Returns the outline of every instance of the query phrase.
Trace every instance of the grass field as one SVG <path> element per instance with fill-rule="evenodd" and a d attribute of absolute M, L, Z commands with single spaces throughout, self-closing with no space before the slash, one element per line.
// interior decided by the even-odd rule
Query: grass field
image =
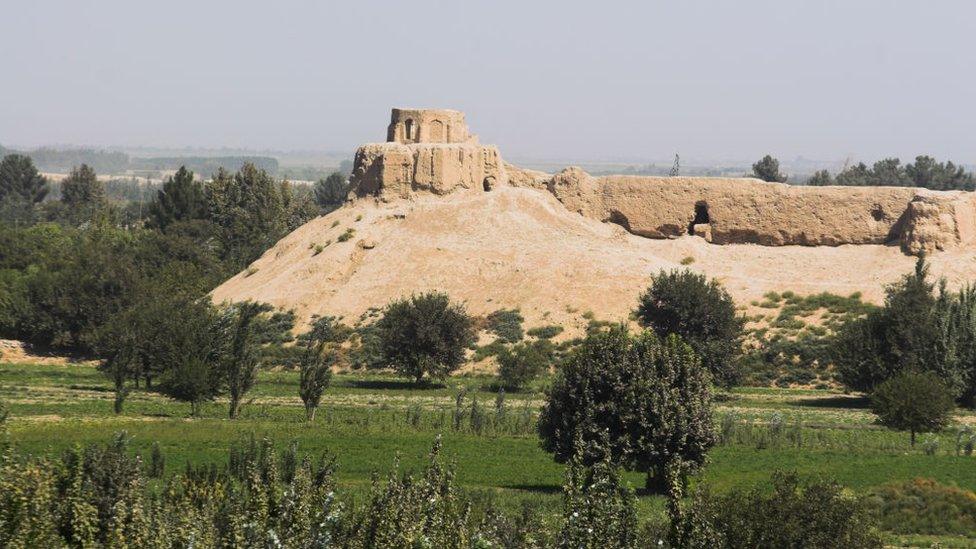
<path fill-rule="evenodd" d="M 437 433 L 443 435 L 444 455 L 455 462 L 459 482 L 471 491 L 509 508 L 525 502 L 558 512 L 564 469 L 541 450 L 534 432 L 534 419 L 542 400 L 541 383 L 531 392 L 506 394 L 500 411 L 490 377 L 455 377 L 423 389 L 396 378 L 377 374 L 336 374 L 314 425 L 306 423 L 297 390 L 296 372 L 263 372 L 239 420 L 226 420 L 226 402 L 205 404 L 200 418 L 189 418 L 189 406 L 142 390 L 131 393 L 122 416 L 113 415 L 111 383 L 90 364 L 51 365 L 0 363 L 0 397 L 10 409 L 10 437 L 19 451 L 52 456 L 73 445 L 104 441 L 123 429 L 133 438 L 133 447 L 147 455 L 153 442 L 158 441 L 166 458 L 168 472 L 181 470 L 185 463 L 225 462 L 230 444 L 249 436 L 268 437 L 282 448 L 296 441 L 301 451 L 314 454 L 327 450 L 339 455 L 339 481 L 354 494 L 367 488 L 374 473 L 386 474 L 398 454 L 405 469 L 419 468 Z M 976 491 L 976 456 L 957 455 L 956 426 L 939 435 L 923 436 L 930 453 L 920 444 L 910 449 L 908 435 L 878 428 L 863 398 L 820 390 L 740 388 L 718 398 L 716 425 L 722 441 L 710 454 L 710 464 L 694 482 L 706 482 L 716 491 L 752 486 L 768 479 L 773 469 L 795 470 L 805 477 L 822 476 L 833 478 L 861 494 L 881 485 L 921 477 Z M 961 538 L 913 536 L 890 541 L 926 545 L 936 539 L 944 546 L 976 546 Z M 646 516 L 662 512 L 663 498 L 640 494 L 640 512 Z M 976 422 L 976 415 L 963 411 L 957 417 L 958 425 Z M 644 486 L 641 474 L 629 473 L 625 478 L 635 487 Z M 462 389 L 466 392 L 459 407 L 456 398 Z"/>

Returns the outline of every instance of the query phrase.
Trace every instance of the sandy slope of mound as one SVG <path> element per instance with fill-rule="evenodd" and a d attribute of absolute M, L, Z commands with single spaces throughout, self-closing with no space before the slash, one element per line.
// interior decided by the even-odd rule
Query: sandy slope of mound
<path fill-rule="evenodd" d="M 791 290 L 803 294 L 825 291 L 846 295 L 859 290 L 869 299 L 879 300 L 883 286 L 911 269 L 915 258 L 903 255 L 897 247 L 874 245 L 849 245 L 833 247 L 714 245 L 692 236 L 671 240 L 652 240 L 627 233 L 624 229 L 570 212 L 548 192 L 506 187 L 485 193 L 466 193 L 386 203 L 362 199 L 307 224 L 285 237 L 246 270 L 223 283 L 213 294 L 215 301 L 258 300 L 294 310 L 303 324 L 315 313 L 342 316 L 352 324 L 370 307 L 381 307 L 394 298 L 425 290 L 441 290 L 465 302 L 470 313 L 483 314 L 502 308 L 520 308 L 528 327 L 558 323 L 575 332 L 587 322 L 581 316 L 591 310 L 598 319 L 625 319 L 654 271 L 678 267 L 684 258 L 694 258 L 689 267 L 721 280 L 736 299 L 745 304 L 771 290 Z M 932 257 L 933 273 L 946 276 L 953 286 L 976 277 L 976 252 L 961 250 L 938 253 Z M 339 243 L 338 238 L 351 227 L 355 232 L 351 239 Z"/>

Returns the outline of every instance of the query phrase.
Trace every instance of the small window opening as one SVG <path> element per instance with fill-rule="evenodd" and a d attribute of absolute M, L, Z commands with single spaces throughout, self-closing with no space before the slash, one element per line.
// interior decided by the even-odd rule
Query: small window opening
<path fill-rule="evenodd" d="M 695 225 L 704 224 L 709 224 L 710 220 L 707 203 L 703 201 L 700 201 L 695 204 L 695 212 L 694 218 L 688 226 L 688 234 L 693 236 Z"/>
<path fill-rule="evenodd" d="M 486 192 L 491 191 L 494 185 L 495 180 L 493 176 L 489 176 L 483 179 L 483 190 Z"/>
<path fill-rule="evenodd" d="M 405 122 L 405 135 L 407 140 L 411 140 L 414 139 L 414 125 L 412 119 L 407 119 Z"/>

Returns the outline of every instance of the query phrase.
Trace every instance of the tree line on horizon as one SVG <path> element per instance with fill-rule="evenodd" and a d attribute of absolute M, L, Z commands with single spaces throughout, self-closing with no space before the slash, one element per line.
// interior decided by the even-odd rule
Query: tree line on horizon
<path fill-rule="evenodd" d="M 902 164 L 899 158 L 887 158 L 880 160 L 869 166 L 862 162 L 844 168 L 834 176 L 826 169 L 817 171 L 804 182 L 798 184 L 813 186 L 837 185 L 842 186 L 879 186 L 918 187 L 936 190 L 957 190 L 972 191 L 976 190 L 976 175 L 951 161 L 941 162 L 927 155 L 918 155 L 913 163 Z M 770 155 L 766 155 L 752 166 L 752 176 L 767 182 L 786 182 L 790 179 L 780 171 L 779 161 Z"/>

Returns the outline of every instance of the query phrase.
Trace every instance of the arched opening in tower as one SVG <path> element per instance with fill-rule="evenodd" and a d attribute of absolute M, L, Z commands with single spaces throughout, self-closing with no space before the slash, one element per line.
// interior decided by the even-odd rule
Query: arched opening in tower
<path fill-rule="evenodd" d="M 414 133 L 414 123 L 412 119 L 407 119 L 405 122 L 405 138 L 408 140 L 412 140 L 415 138 Z"/>
<path fill-rule="evenodd" d="M 694 213 L 694 217 L 688 227 L 688 235 L 695 235 L 694 229 L 695 225 L 705 224 L 709 224 L 710 220 L 707 202 L 703 201 L 699 201 L 695 203 Z"/>

